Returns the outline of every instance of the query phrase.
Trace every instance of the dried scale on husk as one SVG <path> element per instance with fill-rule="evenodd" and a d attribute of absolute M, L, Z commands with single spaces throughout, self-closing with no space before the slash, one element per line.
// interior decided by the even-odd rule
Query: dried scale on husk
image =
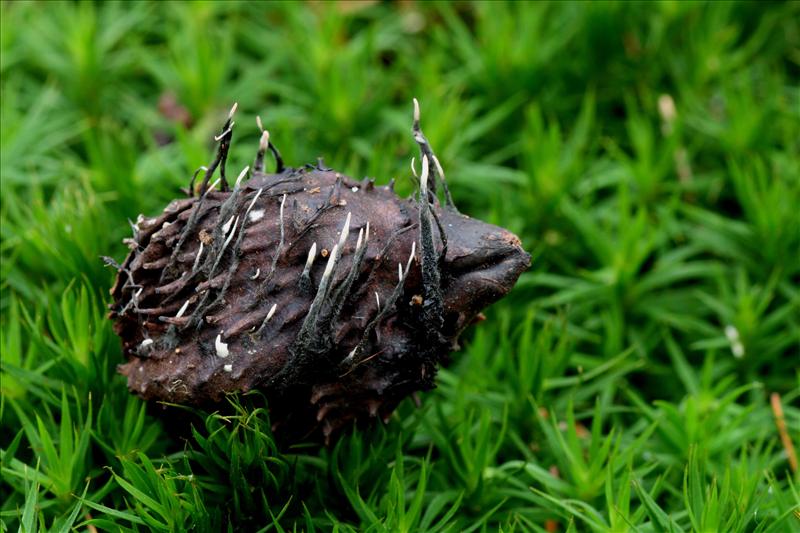
<path fill-rule="evenodd" d="M 245 168 L 230 185 L 224 169 L 233 133 L 235 105 L 216 140 L 219 144 L 215 161 L 195 172 L 185 198 L 174 201 L 156 218 L 139 217 L 127 242 L 131 251 L 122 265 L 106 258 L 118 271 L 110 313 L 128 361 L 119 367 L 131 391 L 148 400 L 207 406 L 221 401 L 225 393 L 260 389 L 269 400 L 274 431 L 299 438 L 317 433 L 326 437 L 352 421 L 387 419 L 400 401 L 415 391 L 432 389 L 438 365 L 457 347 L 460 332 L 479 317 L 482 309 L 506 294 L 531 261 L 515 234 L 458 213 L 452 201 L 441 165 L 420 128 L 418 103 L 414 101 L 413 135 L 420 149 L 420 172 L 411 164 L 418 189 L 411 199 L 398 198 L 391 184 L 379 187 L 371 180 L 356 181 L 319 163 L 298 168 L 287 167 L 258 119 L 262 134 L 252 170 Z M 269 151 L 276 162 L 276 173 L 265 173 L 264 163 Z M 442 206 L 436 193 L 440 185 L 445 200 Z"/>

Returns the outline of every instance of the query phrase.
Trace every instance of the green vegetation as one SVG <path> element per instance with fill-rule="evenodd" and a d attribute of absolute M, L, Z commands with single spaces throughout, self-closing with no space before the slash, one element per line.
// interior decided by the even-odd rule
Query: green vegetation
<path fill-rule="evenodd" d="M 134 530 L 139 531 L 675 531 L 780 532 L 800 530 L 800 485 L 779 435 L 769 395 L 780 394 L 788 436 L 800 446 L 800 3 L 387 4 L 269 3 L 10 3 L 2 3 L 2 341 L 0 421 L 0 531 Z M 509 297 L 489 310 L 419 408 L 406 401 L 387 425 L 344 435 L 333 447 L 276 447 L 259 397 L 238 397 L 219 413 L 187 411 L 193 428 L 182 435 L 130 394 L 115 370 L 122 352 L 104 312 L 113 273 L 99 256 L 124 257 L 129 218 L 158 213 L 213 155 L 212 137 L 234 100 L 240 105 L 229 169 L 250 163 L 259 141 L 254 115 L 260 114 L 289 165 L 324 160 L 352 176 L 398 177 L 400 193 L 411 192 L 409 160 L 417 151 L 410 136 L 411 96 L 421 100 L 425 131 L 439 155 L 460 210 L 518 232 L 535 262 Z"/>

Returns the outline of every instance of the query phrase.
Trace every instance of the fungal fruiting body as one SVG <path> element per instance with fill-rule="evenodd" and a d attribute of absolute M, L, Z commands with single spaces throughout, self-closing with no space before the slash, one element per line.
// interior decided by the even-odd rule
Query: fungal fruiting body
<path fill-rule="evenodd" d="M 118 270 L 110 313 L 128 361 L 119 367 L 131 391 L 146 399 L 205 406 L 222 400 L 225 393 L 260 389 L 270 400 L 271 419 L 277 431 L 300 436 L 318 431 L 325 436 L 353 420 L 387 419 L 399 402 L 413 392 L 432 388 L 437 367 L 456 346 L 459 335 L 479 314 L 482 309 L 507 293 L 531 261 L 517 237 L 504 229 L 461 215 L 453 206 L 438 160 L 421 132 L 416 104 L 413 134 L 421 149 L 419 188 L 411 199 L 400 199 L 390 186 L 376 186 L 372 180 L 357 181 L 319 164 L 288 169 L 264 131 L 249 180 L 246 168 L 230 186 L 223 172 L 233 130 L 232 113 L 218 137 L 218 155 L 205 172 L 196 190 L 193 178 L 186 198 L 175 200 L 156 218 L 140 217 L 128 242 L 131 252 L 121 265 L 109 260 Z M 264 158 L 269 149 L 277 162 L 276 173 L 264 173 Z M 446 201 L 442 206 L 437 197 L 437 185 L 443 185 Z M 211 181 L 217 168 L 221 177 Z"/>

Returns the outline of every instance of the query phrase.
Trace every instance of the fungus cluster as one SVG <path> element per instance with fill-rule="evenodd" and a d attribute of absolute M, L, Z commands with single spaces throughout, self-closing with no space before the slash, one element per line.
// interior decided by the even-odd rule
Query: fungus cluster
<path fill-rule="evenodd" d="M 262 133 L 252 169 L 244 168 L 230 186 L 226 176 L 226 162 L 234 129 L 235 105 L 216 140 L 218 147 L 214 162 L 195 171 L 185 197 L 172 202 L 156 218 L 139 217 L 127 242 L 131 251 L 122 264 L 106 259 L 118 272 L 110 311 L 128 362 L 119 367 L 131 391 L 145 399 L 205 406 L 221 401 L 225 393 L 260 389 L 268 397 L 275 431 L 298 437 L 318 433 L 326 437 L 353 420 L 387 419 L 403 397 L 433 387 L 437 368 L 456 347 L 459 334 L 490 304 L 507 293 L 531 261 L 517 237 L 503 229 L 460 214 L 453 203 L 440 163 L 420 127 L 419 106 L 415 99 L 412 133 L 420 152 L 420 172 L 411 164 L 418 187 L 411 199 L 402 199 L 393 192 L 393 184 L 378 186 L 370 179 L 357 181 L 318 163 L 297 168 L 287 167 L 258 119 Z M 267 151 L 275 158 L 275 173 L 267 173 L 264 168 Z M 442 206 L 437 195 L 440 186 L 445 200 Z"/>

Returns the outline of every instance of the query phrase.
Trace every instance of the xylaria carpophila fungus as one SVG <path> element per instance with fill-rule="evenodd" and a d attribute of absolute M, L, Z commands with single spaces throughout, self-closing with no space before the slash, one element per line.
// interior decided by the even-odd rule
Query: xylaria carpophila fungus
<path fill-rule="evenodd" d="M 400 401 L 416 391 L 432 389 L 438 365 L 456 348 L 459 334 L 478 317 L 482 309 L 507 294 L 531 260 L 513 233 L 458 213 L 451 197 L 442 167 L 420 127 L 418 102 L 414 99 L 413 137 L 420 149 L 420 170 L 411 165 L 418 187 L 412 198 L 402 199 L 393 192 L 393 183 L 377 187 L 371 179 L 356 181 L 319 163 L 296 168 L 285 166 L 267 131 L 263 131 L 252 168 L 243 169 L 231 186 L 226 176 L 226 161 L 234 129 L 234 105 L 219 135 L 215 161 L 195 172 L 185 198 L 173 201 L 157 217 L 137 219 L 124 263 L 108 262 L 119 269 L 110 312 L 128 361 L 119 367 L 131 391 L 145 399 L 204 406 L 221 401 L 225 393 L 260 389 L 268 397 L 274 430 L 299 437 L 317 432 L 325 437 L 355 420 L 387 419 Z M 267 151 L 276 159 L 275 173 L 264 172 Z"/>

